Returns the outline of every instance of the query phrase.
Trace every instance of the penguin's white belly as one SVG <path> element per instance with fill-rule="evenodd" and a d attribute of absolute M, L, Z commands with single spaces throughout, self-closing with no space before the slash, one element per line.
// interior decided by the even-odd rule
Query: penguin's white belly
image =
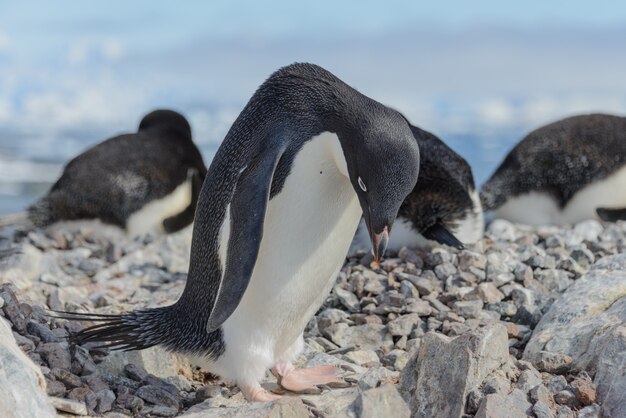
<path fill-rule="evenodd" d="M 189 205 L 192 199 L 192 191 L 191 180 L 187 179 L 173 190 L 171 193 L 160 199 L 151 201 L 140 209 L 129 216 L 126 223 L 126 228 L 128 236 L 132 237 L 149 233 L 164 234 L 165 230 L 162 223 L 165 219 L 183 212 Z"/>
<path fill-rule="evenodd" d="M 610 176 L 590 184 L 579 191 L 574 195 L 563 209 L 559 208 L 557 202 L 548 194 L 540 192 L 532 192 L 508 199 L 506 203 L 495 211 L 495 217 L 535 226 L 541 225 L 560 224 L 574 224 L 589 219 L 599 219 L 596 212 L 596 208 L 621 208 L 626 207 L 626 165 Z"/>
<path fill-rule="evenodd" d="M 451 231 L 459 241 L 465 244 L 470 244 L 474 243 L 482 238 L 484 233 L 484 215 L 478 192 L 474 190 L 470 192 L 470 197 L 472 201 L 472 206 L 457 223 L 455 227 Z"/>
<path fill-rule="evenodd" d="M 283 356 L 292 356 L 305 326 L 329 293 L 344 259 L 362 213 L 356 195 L 348 178 L 343 153 L 336 135 L 325 133 L 307 142 L 297 155 L 282 190 L 270 200 L 265 217 L 264 231 L 256 264 L 248 287 L 236 310 L 222 326 L 225 351 L 208 369 L 224 378 L 239 381 L 256 381 Z M 220 256 L 225 257 L 225 238 L 228 234 L 228 228 L 223 228 Z"/>

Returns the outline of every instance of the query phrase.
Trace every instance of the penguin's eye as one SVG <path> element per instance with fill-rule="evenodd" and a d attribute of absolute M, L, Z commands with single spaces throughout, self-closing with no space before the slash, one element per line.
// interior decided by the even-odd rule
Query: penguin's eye
<path fill-rule="evenodd" d="M 367 191 L 367 188 L 364 183 L 360 176 L 358 178 L 358 183 L 361 189 L 365 192 Z"/>

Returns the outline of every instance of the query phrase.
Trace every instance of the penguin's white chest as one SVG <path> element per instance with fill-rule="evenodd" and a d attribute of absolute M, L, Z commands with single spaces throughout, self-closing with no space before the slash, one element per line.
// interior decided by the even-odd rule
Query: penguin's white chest
<path fill-rule="evenodd" d="M 155 200 L 148 203 L 136 212 L 129 216 L 126 223 L 126 229 L 128 237 L 133 237 L 149 233 L 164 234 L 165 230 L 163 226 L 163 221 L 168 218 L 184 211 L 190 205 L 192 198 L 192 191 L 191 180 L 189 178 L 178 186 L 169 194 L 160 199 Z"/>
<path fill-rule="evenodd" d="M 532 225 L 569 224 L 574 224 L 589 219 L 599 219 L 596 212 L 596 208 L 621 208 L 626 207 L 626 165 L 606 178 L 594 182 L 579 190 L 562 209 L 552 197 L 545 193 L 539 192 L 532 192 L 511 198 L 495 212 L 496 217 L 507 219 L 511 221 Z"/>
<path fill-rule="evenodd" d="M 356 195 L 348 178 L 346 165 L 337 135 L 324 133 L 308 141 L 296 156 L 282 190 L 270 200 L 265 217 L 264 231 L 256 264 L 248 287 L 236 310 L 222 326 L 226 351 L 217 362 L 218 373 L 237 379 L 236 372 L 227 363 L 255 356 L 255 366 L 262 362 L 265 368 L 270 367 L 296 343 L 306 324 L 329 293 L 344 259 L 362 213 Z M 223 228 L 220 256 L 225 256 L 227 228 Z"/>

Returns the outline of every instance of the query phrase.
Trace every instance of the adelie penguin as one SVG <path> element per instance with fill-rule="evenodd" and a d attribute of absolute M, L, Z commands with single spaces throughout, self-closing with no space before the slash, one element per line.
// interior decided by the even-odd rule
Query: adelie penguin
<path fill-rule="evenodd" d="M 396 251 L 405 246 L 411 248 L 429 246 L 429 240 L 460 249 L 466 244 L 474 243 L 482 238 L 484 230 L 484 220 L 482 208 L 469 164 L 434 134 L 411 125 L 411 129 L 420 149 L 421 157 L 418 182 L 401 206 L 388 245 L 389 250 Z M 367 230 L 361 224 L 351 247 L 351 252 L 367 248 Z"/>
<path fill-rule="evenodd" d="M 495 217 L 531 225 L 572 224 L 588 219 L 601 219 L 607 221 L 626 219 L 626 118 L 602 114 L 591 114 L 570 117 L 542 127 L 530 133 L 517 144 L 481 189 L 481 199 L 485 210 L 494 211 Z"/>
<path fill-rule="evenodd" d="M 383 255 L 390 231 L 403 200 L 416 184 L 419 168 L 419 150 L 409 126 L 400 114 L 361 94 L 324 69 L 310 64 L 293 64 L 277 71 L 259 87 L 230 129 L 213 160 L 202 188 L 194 224 L 189 273 L 183 294 L 174 305 L 115 315 L 69 315 L 74 319 L 90 319 L 101 323 L 72 336 L 75 343 L 106 342 L 119 349 L 143 349 L 159 344 L 168 349 L 188 354 L 206 370 L 238 385 L 247 399 L 255 401 L 271 400 L 278 396 L 263 389 L 260 383 L 269 368 L 283 387 L 296 392 L 341 380 L 342 370 L 330 365 L 306 369 L 295 369 L 292 362 L 303 348 L 303 330 L 332 288 L 362 214 L 365 218 L 376 257 Z"/>
<path fill-rule="evenodd" d="M 202 157 L 192 138 L 190 125 L 182 115 L 170 110 L 156 110 L 143 117 L 136 133 L 120 135 L 103 141 L 74 158 L 66 165 L 61 176 L 44 197 L 28 208 L 26 216 L 35 226 L 44 227 L 60 221 L 94 219 L 123 228 L 130 237 L 147 233 L 169 233 L 179 230 L 192 223 L 197 199 L 206 171 Z"/>

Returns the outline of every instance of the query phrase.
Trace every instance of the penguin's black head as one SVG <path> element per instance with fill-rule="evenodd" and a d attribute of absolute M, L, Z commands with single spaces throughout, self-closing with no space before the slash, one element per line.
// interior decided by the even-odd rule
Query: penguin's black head
<path fill-rule="evenodd" d="M 367 120 L 360 120 L 349 144 L 346 158 L 350 179 L 359 199 L 372 243 L 374 258 L 379 261 L 386 248 L 389 234 L 401 204 L 414 187 L 418 178 L 420 158 L 418 145 L 407 123 L 398 113 L 383 107 Z"/>
<path fill-rule="evenodd" d="M 163 109 L 159 109 L 151 112 L 142 119 L 139 126 L 139 131 L 153 130 L 153 129 L 166 131 L 165 130 L 174 132 L 186 138 L 191 139 L 191 128 L 185 117 L 179 113 L 171 110 Z"/>

